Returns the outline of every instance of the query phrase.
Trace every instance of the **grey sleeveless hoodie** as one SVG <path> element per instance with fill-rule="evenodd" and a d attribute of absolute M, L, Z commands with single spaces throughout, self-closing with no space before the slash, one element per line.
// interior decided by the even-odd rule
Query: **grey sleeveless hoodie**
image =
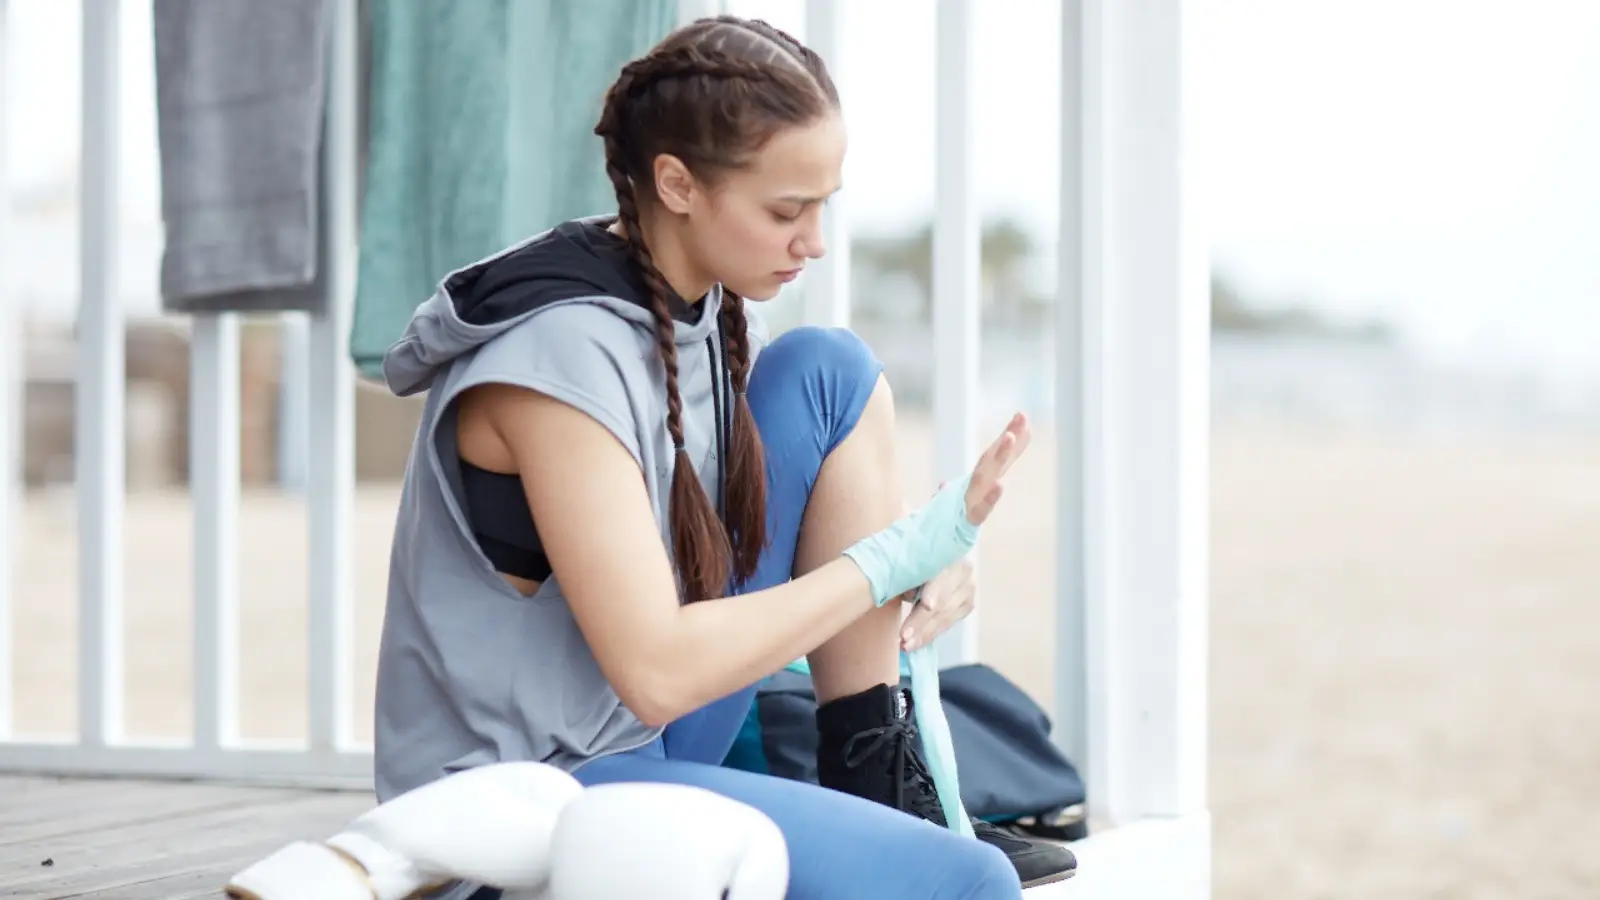
<path fill-rule="evenodd" d="M 384 358 L 384 378 L 395 395 L 429 392 L 404 479 L 393 542 L 377 681 L 375 728 L 376 793 L 380 802 L 453 771 L 496 761 L 539 760 L 571 771 L 592 758 L 646 744 L 660 732 L 644 725 L 618 701 L 579 630 L 554 575 L 530 598 L 508 585 L 476 546 L 463 509 L 453 400 L 472 386 L 499 381 L 536 390 L 580 408 L 612 432 L 640 465 L 663 540 L 670 548 L 667 509 L 674 453 L 666 428 L 665 379 L 643 286 L 629 272 L 624 244 L 603 230 L 608 219 L 572 221 L 447 275 Z M 686 448 L 712 501 L 720 505 L 722 459 L 729 391 L 716 319 L 721 293 L 715 288 L 699 307 L 684 307 L 675 325 Z M 751 312 L 752 363 L 766 336 Z"/>

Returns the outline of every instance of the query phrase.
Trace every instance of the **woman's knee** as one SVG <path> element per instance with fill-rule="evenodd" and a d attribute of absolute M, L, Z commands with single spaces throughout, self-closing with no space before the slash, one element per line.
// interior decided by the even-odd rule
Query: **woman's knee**
<path fill-rule="evenodd" d="M 834 444 L 853 427 L 877 384 L 883 366 L 866 342 L 849 329 L 801 326 L 782 333 L 762 350 L 753 368 L 748 388 L 748 398 L 759 425 L 767 417 L 788 421 L 799 412 L 821 423 Z"/>
<path fill-rule="evenodd" d="M 806 325 L 789 329 L 770 341 L 758 357 L 757 365 L 782 369 L 791 374 L 806 372 L 827 372 L 874 377 L 881 366 L 873 351 L 859 335 L 847 328 Z"/>

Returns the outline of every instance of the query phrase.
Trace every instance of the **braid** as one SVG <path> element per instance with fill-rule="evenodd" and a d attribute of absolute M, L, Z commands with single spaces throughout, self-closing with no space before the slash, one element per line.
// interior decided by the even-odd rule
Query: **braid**
<path fill-rule="evenodd" d="M 676 295 L 655 264 L 652 255 L 644 241 L 634 187 L 620 161 L 622 156 L 613 135 L 605 135 L 607 173 L 613 185 L 619 209 L 619 218 L 632 258 L 647 285 L 658 354 L 664 369 L 668 412 L 666 426 L 674 447 L 674 466 L 669 503 L 674 560 L 688 603 L 723 595 L 729 564 L 727 535 L 716 515 L 688 455 L 683 430 L 674 321 L 670 312 L 669 297 Z"/>
<path fill-rule="evenodd" d="M 724 288 L 722 305 L 719 311 L 720 324 L 727 337 L 730 351 L 730 368 L 735 391 L 741 394 L 745 392 L 748 375 L 748 354 L 749 348 L 746 317 L 743 298 Z"/>
<path fill-rule="evenodd" d="M 674 293 L 655 264 L 652 254 L 642 238 L 642 228 L 631 182 L 620 165 L 608 162 L 607 172 L 616 193 L 619 210 L 619 218 L 633 261 L 640 271 L 648 289 L 651 309 L 655 324 L 658 353 L 666 368 L 666 380 L 668 391 L 668 427 L 676 448 L 684 445 L 681 421 L 681 400 L 678 393 L 676 344 L 673 322 L 668 298 Z"/>
<path fill-rule="evenodd" d="M 729 460 L 727 508 L 730 512 L 730 527 L 734 571 L 741 580 L 753 574 L 766 543 L 766 478 L 764 450 L 746 395 L 749 372 L 750 347 L 743 298 L 724 289 L 719 315 L 719 324 L 727 338 L 730 374 L 733 385 L 732 435 Z"/>
<path fill-rule="evenodd" d="M 723 16 L 699 20 L 675 32 L 648 54 L 626 65 L 607 93 L 594 133 L 603 139 L 606 171 L 617 199 L 618 217 L 631 257 L 648 292 L 658 354 L 665 371 L 667 429 L 675 450 L 669 509 L 672 550 L 686 603 L 721 596 L 729 589 L 729 574 L 741 582 L 753 574 L 766 540 L 766 478 L 763 448 L 746 397 L 751 355 L 743 298 L 725 289 L 717 321 L 727 340 L 729 373 L 734 391 L 726 487 L 727 523 L 720 520 L 685 450 L 672 302 L 679 297 L 656 264 L 643 236 L 641 206 L 658 200 L 653 181 L 653 161 L 662 154 L 674 154 L 699 177 L 737 167 L 776 127 L 810 120 L 838 106 L 837 94 L 820 59 L 790 36 L 762 22 Z"/>

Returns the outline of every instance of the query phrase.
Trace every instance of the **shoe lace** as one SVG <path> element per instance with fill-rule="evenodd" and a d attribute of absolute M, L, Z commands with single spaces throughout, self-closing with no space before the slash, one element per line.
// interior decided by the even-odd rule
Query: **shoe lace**
<path fill-rule="evenodd" d="M 917 730 L 910 721 L 902 720 L 858 732 L 848 739 L 843 748 L 844 766 L 851 769 L 863 766 L 887 749 L 891 749 L 889 774 L 895 785 L 894 806 L 942 825 L 946 822 L 931 775 L 916 749 Z"/>

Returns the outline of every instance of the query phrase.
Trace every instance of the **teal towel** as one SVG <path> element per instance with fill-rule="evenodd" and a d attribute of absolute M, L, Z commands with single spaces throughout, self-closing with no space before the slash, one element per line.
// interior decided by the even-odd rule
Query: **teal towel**
<path fill-rule="evenodd" d="M 381 358 L 445 274 L 565 220 L 614 210 L 614 194 L 605 174 L 600 140 L 592 133 L 605 91 L 626 62 L 647 51 L 674 27 L 677 0 L 479 0 L 443 4 L 431 0 L 389 0 L 370 4 L 368 130 L 356 296 L 350 341 L 351 356 L 363 377 L 381 379 Z"/>

